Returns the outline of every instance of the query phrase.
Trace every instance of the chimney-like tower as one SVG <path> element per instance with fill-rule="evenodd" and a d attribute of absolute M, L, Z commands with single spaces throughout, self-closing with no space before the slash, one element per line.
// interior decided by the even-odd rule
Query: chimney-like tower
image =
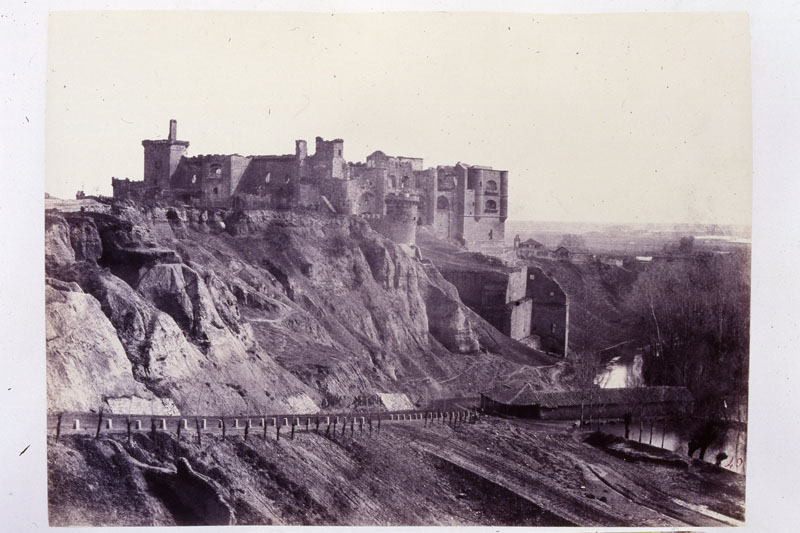
<path fill-rule="evenodd" d="M 189 145 L 188 141 L 177 140 L 177 120 L 171 119 L 168 140 L 143 140 L 142 144 L 144 148 L 144 176 L 145 188 L 158 188 L 164 190 L 169 188 L 171 178 L 175 172 L 181 159 Z"/>

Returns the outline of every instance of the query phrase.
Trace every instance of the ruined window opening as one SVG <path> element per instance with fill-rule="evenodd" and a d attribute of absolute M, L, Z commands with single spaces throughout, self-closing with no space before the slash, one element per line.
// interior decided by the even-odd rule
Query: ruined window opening
<path fill-rule="evenodd" d="M 213 189 L 213 194 L 216 195 L 218 194 L 218 189 L 219 188 L 215 187 Z"/>
<path fill-rule="evenodd" d="M 444 196 L 440 196 L 437 200 L 437 209 L 441 209 L 445 210 L 450 208 L 448 199 Z"/>
<path fill-rule="evenodd" d="M 197 176 L 198 175 L 194 174 L 191 179 L 191 183 L 194 184 L 197 182 Z"/>
<path fill-rule="evenodd" d="M 405 176 L 402 179 L 401 186 L 404 190 L 405 189 L 409 187 L 409 177 L 407 176 Z"/>
<path fill-rule="evenodd" d="M 488 236 L 489 240 L 493 240 L 493 230 L 490 229 L 488 233 Z"/>
<path fill-rule="evenodd" d="M 551 323 L 550 333 L 555 333 L 556 331 L 556 325 L 555 323 Z"/>
<path fill-rule="evenodd" d="M 497 211 L 497 203 L 493 200 L 487 200 L 485 204 L 485 210 L 486 212 L 490 212 Z"/>
<path fill-rule="evenodd" d="M 288 174 L 286 174 L 285 177 L 285 182 L 286 184 L 290 183 L 291 179 L 290 175 Z"/>
<path fill-rule="evenodd" d="M 271 173 L 269 172 L 267 172 L 264 178 L 264 180 L 265 184 L 266 184 L 270 183 L 271 179 Z"/>
<path fill-rule="evenodd" d="M 341 149 L 337 149 L 337 156 L 342 156 L 342 151 Z"/>
<path fill-rule="evenodd" d="M 391 188 L 395 188 L 397 187 L 396 178 L 394 175 L 390 175 L 389 178 Z"/>
<path fill-rule="evenodd" d="M 494 180 L 490 180 L 487 182 L 486 189 L 488 191 L 493 192 L 497 191 L 497 184 Z"/>

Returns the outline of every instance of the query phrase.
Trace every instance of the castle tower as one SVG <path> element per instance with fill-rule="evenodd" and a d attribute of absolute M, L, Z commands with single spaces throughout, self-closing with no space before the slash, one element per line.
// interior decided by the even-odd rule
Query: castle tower
<path fill-rule="evenodd" d="M 416 195 L 405 193 L 387 195 L 385 199 L 386 207 L 386 214 L 381 222 L 375 229 L 396 243 L 400 244 L 415 245 L 419 200 Z"/>
<path fill-rule="evenodd" d="M 499 218 L 501 222 L 505 222 L 508 216 L 508 171 L 500 171 L 500 197 L 499 214 Z"/>
<path fill-rule="evenodd" d="M 188 141 L 177 141 L 177 121 L 173 119 L 170 123 L 168 136 L 167 140 L 143 140 L 142 144 L 144 148 L 144 188 L 169 189 L 170 180 L 186 150 L 189 145 Z"/>
<path fill-rule="evenodd" d="M 316 137 L 315 143 L 314 166 L 322 171 L 322 176 L 327 178 L 344 179 L 345 177 L 346 162 L 343 156 L 343 139 L 335 139 L 331 141 L 326 141 L 320 137 Z"/>

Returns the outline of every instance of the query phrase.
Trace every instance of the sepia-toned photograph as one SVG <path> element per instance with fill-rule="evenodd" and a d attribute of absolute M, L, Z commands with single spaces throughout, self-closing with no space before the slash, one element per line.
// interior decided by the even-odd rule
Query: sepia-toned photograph
<path fill-rule="evenodd" d="M 193 526 L 208 525 L 636 527 L 668 528 L 745 526 L 747 514 L 753 147 L 750 20 L 746 13 L 333 13 L 190 11 L 56 11 L 49 13 L 47 35 L 44 232 L 47 515 L 51 526 Z"/>

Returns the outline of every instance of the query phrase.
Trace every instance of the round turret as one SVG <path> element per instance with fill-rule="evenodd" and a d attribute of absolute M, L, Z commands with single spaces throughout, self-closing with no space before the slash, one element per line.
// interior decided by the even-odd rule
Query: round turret
<path fill-rule="evenodd" d="M 387 195 L 385 199 L 386 207 L 386 214 L 378 231 L 398 244 L 406 244 L 411 245 L 415 244 L 418 213 L 419 199 L 417 195 L 405 193 Z"/>

